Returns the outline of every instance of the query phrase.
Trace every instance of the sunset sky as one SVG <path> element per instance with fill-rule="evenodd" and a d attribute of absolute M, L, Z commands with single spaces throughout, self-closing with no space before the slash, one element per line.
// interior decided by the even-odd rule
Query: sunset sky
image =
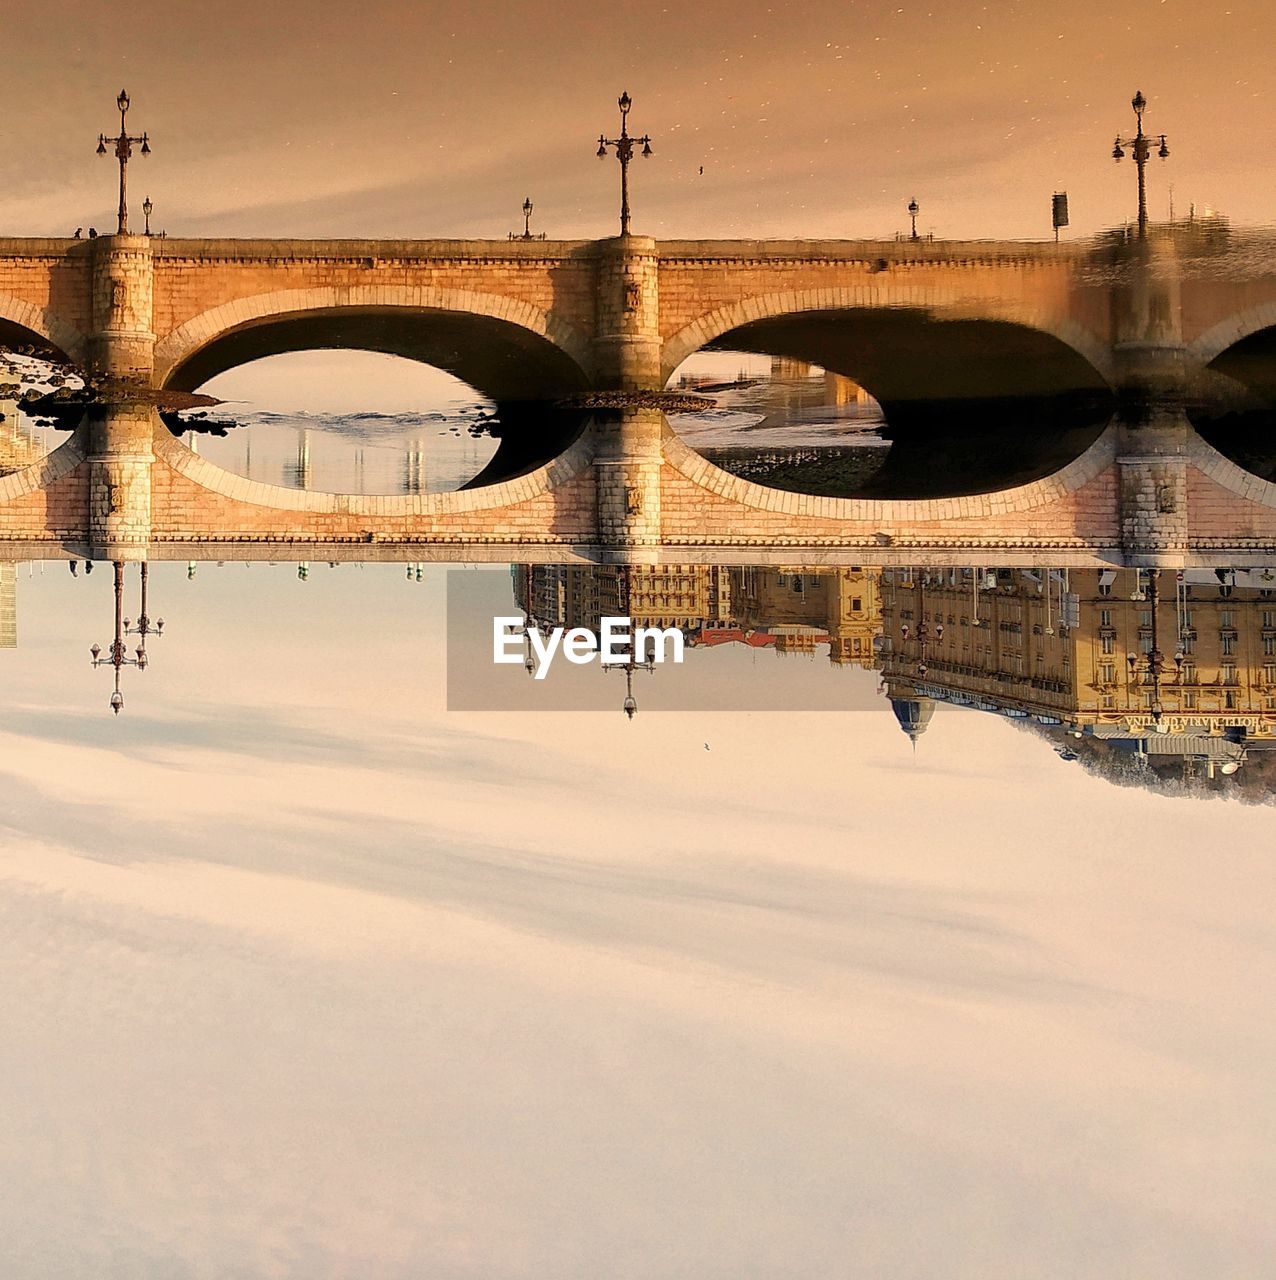
<path fill-rule="evenodd" d="M 1118 224 L 1132 214 L 1134 171 L 1109 159 L 1113 134 L 1133 127 L 1129 99 L 1137 87 L 1149 96 L 1148 128 L 1169 134 L 1172 158 L 1152 172 L 1152 214 L 1165 216 L 1171 182 L 1178 213 L 1209 205 L 1246 224 L 1269 220 L 1276 191 L 1270 142 L 1276 117 L 1269 62 L 1276 35 L 1276 11 L 1267 0 L 1234 0 L 1225 7 L 1182 0 L 1075 0 L 1071 3 L 870 3 L 830 0 L 799 4 L 534 3 L 462 5 L 379 0 L 356 4 L 239 0 L 143 7 L 50 0 L 5 23 L 9 56 L 3 90 L 13 128 L 2 161 L 6 234 L 69 234 L 76 225 L 112 225 L 114 162 L 93 156 L 98 131 L 115 131 L 114 97 L 123 84 L 134 98 L 130 126 L 150 131 L 155 153 L 132 167 L 134 197 L 153 196 L 156 226 L 174 235 L 500 236 L 519 226 L 522 198 L 535 201 L 534 227 L 556 236 L 600 237 L 613 230 L 617 164 L 593 158 L 598 132 L 615 132 L 620 89 L 634 95 L 633 126 L 652 135 L 656 154 L 635 173 L 635 230 L 662 236 L 889 236 L 906 225 L 905 204 L 918 198 L 921 230 L 952 237 L 1048 237 L 1051 191 L 1070 191 L 1075 235 Z"/>
<path fill-rule="evenodd" d="M 1269 1209 L 1274 1142 L 1270 808 L 1120 789 L 1056 757 L 1048 743 L 993 715 L 941 706 L 914 756 L 870 673 L 768 654 L 755 666 L 702 651 L 697 666 L 734 665 L 740 704 L 757 706 L 753 686 L 825 689 L 825 713 L 657 712 L 645 687 L 640 714 L 443 713 L 443 575 L 407 583 L 398 565 L 295 573 L 293 566 L 155 566 L 151 605 L 168 623 L 145 673 L 125 672 L 125 714 L 108 713 L 109 673 L 90 669 L 86 646 L 111 625 L 110 574 L 19 569 L 19 649 L 0 652 L 8 700 L 0 744 L 0 1188 L 5 1275 L 16 1280 L 314 1280 L 773 1279 L 976 1280 L 1013 1275 L 1042 1280 L 1266 1280 L 1275 1243 Z"/>

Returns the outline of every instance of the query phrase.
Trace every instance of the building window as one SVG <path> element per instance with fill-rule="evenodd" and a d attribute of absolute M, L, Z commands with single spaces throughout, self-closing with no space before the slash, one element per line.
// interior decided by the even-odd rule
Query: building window
<path fill-rule="evenodd" d="M 1099 676 L 1101 683 L 1113 683 L 1115 679 L 1115 671 L 1114 664 L 1108 663 L 1100 665 Z"/>
<path fill-rule="evenodd" d="M 1276 635 L 1263 636 L 1263 651 L 1265 656 L 1276 656 Z"/>
<path fill-rule="evenodd" d="M 1231 634 L 1222 634 L 1220 637 L 1221 653 L 1224 655 L 1232 655 L 1234 651 L 1236 637 Z"/>
<path fill-rule="evenodd" d="M 1115 653 L 1115 637 L 1106 635 L 1101 638 L 1101 650 L 1104 655 Z"/>
<path fill-rule="evenodd" d="M 1184 710 L 1195 710 L 1197 703 L 1197 694 L 1193 691 L 1185 691 L 1182 696 L 1182 706 Z"/>
<path fill-rule="evenodd" d="M 1112 613 L 1110 608 L 1105 608 L 1100 610 L 1100 625 L 1105 627 L 1112 626 Z"/>

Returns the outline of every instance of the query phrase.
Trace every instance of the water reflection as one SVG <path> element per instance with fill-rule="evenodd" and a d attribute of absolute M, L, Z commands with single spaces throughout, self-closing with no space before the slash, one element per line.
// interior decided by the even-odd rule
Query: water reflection
<path fill-rule="evenodd" d="M 996 715 L 1050 741 L 1061 760 L 1123 784 L 1269 798 L 1276 782 L 1276 571 L 1269 569 L 1128 570 L 982 567 L 750 567 L 711 565 L 514 565 L 506 576 L 417 564 L 366 566 L 428 588 L 431 600 L 449 571 L 483 590 L 475 610 L 449 604 L 447 650 L 434 655 L 467 689 L 460 705 L 480 710 L 612 708 L 632 719 L 642 709 L 709 711 L 878 709 L 899 723 L 901 751 L 927 753 L 936 719 L 952 716 L 959 736 L 970 712 Z M 489 664 L 492 618 L 516 610 L 527 627 L 599 630 L 602 618 L 627 616 L 635 626 L 674 630 L 686 644 L 684 665 L 657 665 L 641 654 L 615 668 L 624 681 L 595 679 L 607 668 L 559 667 L 549 680 L 527 680 L 538 668 L 529 646 L 523 674 Z M 142 692 L 164 621 L 153 617 L 152 566 L 113 564 L 110 641 L 97 644 L 91 615 L 76 609 L 76 630 L 91 647 L 91 664 L 113 669 L 112 711 L 124 710 L 126 669 L 133 668 Z M 17 565 L 0 563 L 0 649 L 18 646 Z M 280 566 L 257 565 L 256 610 L 278 597 Z M 338 601 L 361 565 L 335 565 L 324 594 Z M 400 594 L 393 610 L 410 633 L 420 613 Z M 160 566 L 163 594 L 173 594 L 181 566 Z M 93 565 L 70 562 L 70 573 L 83 582 Z M 134 621 L 126 611 L 132 581 L 140 609 Z M 168 684 L 184 688 L 181 657 Z M 192 562 L 185 591 L 201 592 Z M 310 564 L 295 565 L 301 585 L 311 579 Z M 210 566 L 217 577 L 246 566 Z M 871 676 L 871 687 L 844 681 Z M 384 671 L 387 690 L 399 673 Z"/>
<path fill-rule="evenodd" d="M 544 626 L 597 630 L 604 616 L 629 616 L 635 625 L 679 628 L 693 649 L 736 645 L 783 655 L 825 655 L 832 666 L 855 665 L 880 671 L 882 692 L 914 749 L 941 703 L 1021 720 L 1059 740 L 1059 754 L 1105 773 L 1154 786 L 1171 783 L 1213 785 L 1246 769 L 1247 789 L 1268 794 L 1276 769 L 1276 572 L 1266 570 L 1097 570 L 978 568 L 919 569 L 817 568 L 785 570 L 705 566 L 595 567 L 527 565 L 513 572 L 514 600 L 529 620 Z M 750 694 L 742 688 L 734 705 L 747 707 Z"/>
<path fill-rule="evenodd" d="M 1104 773 L 1147 784 L 1212 784 L 1243 769 L 1259 792 L 1269 794 L 1276 771 L 1276 575 L 1270 570 L 1240 572 L 1233 570 L 1005 570 L 889 571 L 882 574 L 883 684 L 902 725 L 914 741 L 925 731 L 938 703 L 964 706 L 1023 720 L 1056 741 L 1061 755 Z"/>

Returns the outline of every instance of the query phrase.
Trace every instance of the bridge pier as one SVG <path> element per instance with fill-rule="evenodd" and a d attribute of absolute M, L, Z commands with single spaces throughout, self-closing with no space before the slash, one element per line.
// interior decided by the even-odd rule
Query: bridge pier
<path fill-rule="evenodd" d="M 153 408 L 149 403 L 139 404 L 109 404 L 94 412 L 87 425 L 88 447 L 88 504 L 90 555 L 114 561 L 146 561 L 152 533 L 152 468 L 155 458 L 153 447 L 155 425 Z"/>
<path fill-rule="evenodd" d="M 654 239 L 629 235 L 615 238 L 603 244 L 598 261 L 596 323 L 594 345 L 598 387 L 634 391 L 657 391 L 662 388 L 661 367 L 662 344 L 659 328 L 659 261 Z"/>
<path fill-rule="evenodd" d="M 91 554 L 112 560 L 146 560 L 151 538 L 151 484 L 156 416 L 150 397 L 154 368 L 153 297 L 154 275 L 150 237 L 114 235 L 94 241 L 92 300 L 93 327 L 88 347 L 90 373 L 101 381 L 103 405 L 91 413 L 85 426 L 88 467 L 88 510 Z"/>
<path fill-rule="evenodd" d="M 1156 236 L 1122 246 L 1115 264 L 1115 283 L 1111 294 L 1114 367 L 1116 371 L 1119 491 L 1122 548 L 1130 565 L 1174 567 L 1182 564 L 1189 545 L 1188 514 L 1188 451 L 1193 432 L 1186 413 L 1187 363 L 1183 337 L 1180 272 L 1174 237 Z"/>
<path fill-rule="evenodd" d="M 660 476 L 662 461 L 661 439 L 665 428 L 664 414 L 659 409 L 625 409 L 594 423 L 598 535 L 607 563 L 655 563 L 661 542 L 661 509 Z"/>
<path fill-rule="evenodd" d="M 661 440 L 666 423 L 659 409 L 634 407 L 598 416 L 594 424 L 598 535 L 606 560 L 615 563 L 655 562 L 661 539 L 660 488 Z M 612 239 L 601 246 L 597 280 L 597 314 L 594 344 L 597 385 L 602 389 L 652 393 L 662 389 L 661 365 L 662 343 L 659 328 L 659 263 L 654 239 L 629 235 Z"/>

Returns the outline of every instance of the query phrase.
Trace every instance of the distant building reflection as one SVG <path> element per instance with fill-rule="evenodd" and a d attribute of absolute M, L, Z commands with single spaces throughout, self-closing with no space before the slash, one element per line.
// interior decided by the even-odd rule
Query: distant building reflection
<path fill-rule="evenodd" d="M 17 400 L 10 398 L 0 398 L 0 475 L 6 475 L 38 462 L 47 453 L 47 447 L 38 436 L 30 418 L 20 411 Z"/>
<path fill-rule="evenodd" d="M 1120 779 L 1217 781 L 1243 769 L 1266 790 L 1276 773 L 1276 575 L 1269 571 L 1027 570 L 903 570 L 882 572 L 883 686 L 901 726 L 916 743 L 940 702 L 972 707 L 1023 720 L 1055 741 L 1060 754 Z M 1164 661 L 1152 662 L 1158 644 L 1167 650 Z"/>
<path fill-rule="evenodd" d="M 0 563 L 0 648 L 16 648 L 18 640 L 16 590 L 17 565 L 13 563 Z"/>
<path fill-rule="evenodd" d="M 1053 740 L 1060 755 L 1120 780 L 1215 783 L 1241 773 L 1247 787 L 1268 790 L 1276 776 L 1276 574 L 1269 571 L 988 569 L 748 568 L 685 565 L 616 567 L 524 565 L 513 568 L 514 594 L 527 617 L 543 627 L 598 627 L 603 616 L 628 616 L 636 626 L 679 628 L 694 649 L 739 645 L 790 656 L 827 654 L 830 664 L 878 670 L 895 719 L 916 749 L 941 703 L 972 708 L 1019 720 Z"/>
<path fill-rule="evenodd" d="M 830 663 L 873 667 L 875 642 L 881 631 L 877 576 L 861 568 L 790 570 L 694 565 L 604 567 L 523 564 L 512 571 L 518 606 L 546 626 L 597 628 L 603 616 L 628 616 L 636 625 L 680 629 L 692 647 L 735 643 L 785 654 L 813 654 L 827 645 Z"/>

